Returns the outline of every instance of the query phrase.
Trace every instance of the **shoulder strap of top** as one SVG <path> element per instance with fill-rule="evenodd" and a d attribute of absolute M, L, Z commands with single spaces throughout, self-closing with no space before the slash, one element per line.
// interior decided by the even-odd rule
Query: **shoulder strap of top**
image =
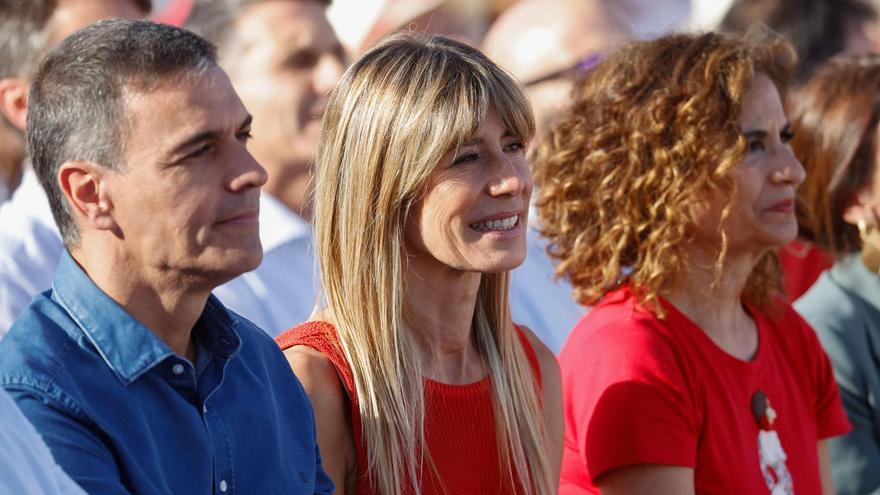
<path fill-rule="evenodd" d="M 353 373 L 339 345 L 336 331 L 333 325 L 328 322 L 320 321 L 309 321 L 296 326 L 278 336 L 275 341 L 283 351 L 295 346 L 305 346 L 315 349 L 329 359 L 334 366 L 351 401 L 356 403 Z"/>
<path fill-rule="evenodd" d="M 542 375 L 539 361 L 536 353 L 528 337 L 519 325 L 514 325 L 521 343 L 530 365 L 532 368 L 539 390 L 542 389 Z"/>
<path fill-rule="evenodd" d="M 362 424 L 352 371 L 339 345 L 336 329 L 331 323 L 323 321 L 310 321 L 292 328 L 276 338 L 276 342 L 284 350 L 294 346 L 304 346 L 312 348 L 321 353 L 331 361 L 335 368 L 347 395 L 352 426 L 353 438 L 357 451 L 358 475 L 365 478 L 367 470 L 366 449 L 363 437 Z M 357 493 L 370 493 L 365 487 L 369 484 L 358 482 Z"/>

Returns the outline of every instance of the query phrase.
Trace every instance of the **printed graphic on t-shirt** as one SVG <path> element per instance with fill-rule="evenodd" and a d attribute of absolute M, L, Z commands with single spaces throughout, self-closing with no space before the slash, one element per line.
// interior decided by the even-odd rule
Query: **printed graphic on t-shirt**
<path fill-rule="evenodd" d="M 787 458 L 776 431 L 763 429 L 758 431 L 758 443 L 761 471 L 769 491 L 771 495 L 794 495 L 792 479 L 785 462 Z"/>

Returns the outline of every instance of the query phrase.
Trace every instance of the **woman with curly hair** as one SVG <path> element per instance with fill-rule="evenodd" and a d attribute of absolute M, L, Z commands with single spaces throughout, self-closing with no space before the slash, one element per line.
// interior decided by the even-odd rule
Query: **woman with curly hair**
<path fill-rule="evenodd" d="M 527 216 L 532 185 L 524 150 L 535 129 L 532 114 L 521 87 L 479 51 L 443 37 L 402 34 L 386 40 L 351 65 L 330 98 L 321 133 L 316 166 L 315 207 L 316 249 L 326 307 L 309 322 L 294 328 L 278 339 L 313 403 L 324 467 L 341 493 L 397 495 L 514 493 L 546 495 L 556 494 L 562 435 L 561 398 L 558 365 L 552 353 L 528 329 L 511 323 L 507 299 L 508 271 L 524 262 Z"/>
<path fill-rule="evenodd" d="M 539 150 L 535 166 L 541 229 L 550 242 L 549 253 L 560 261 L 558 272 L 573 283 L 576 300 L 595 307 L 575 328 L 560 356 L 566 426 L 560 493 L 721 494 L 741 493 L 806 494 L 832 493 L 824 438 L 844 433 L 849 428 L 828 361 L 811 329 L 784 302 L 775 250 L 796 236 L 795 191 L 805 172 L 787 144 L 793 138 L 779 96 L 795 61 L 790 46 L 774 37 L 759 41 L 711 33 L 700 35 L 674 35 L 624 46 L 585 76 L 574 88 L 574 101 Z"/>
<path fill-rule="evenodd" d="M 813 287 L 795 303 L 795 307 L 814 328 L 830 358 L 853 432 L 829 441 L 829 452 L 835 460 L 832 475 L 839 494 L 876 493 L 880 487 L 880 439 L 876 433 L 880 424 L 880 275 L 880 168 L 878 164 L 878 134 L 880 130 L 880 55 L 839 56 L 823 64 L 814 76 L 790 98 L 792 123 L 799 136 L 791 143 L 797 156 L 801 157 L 808 175 L 799 191 L 803 204 L 811 207 L 799 209 L 802 236 L 836 257 L 834 265 L 821 275 Z"/>

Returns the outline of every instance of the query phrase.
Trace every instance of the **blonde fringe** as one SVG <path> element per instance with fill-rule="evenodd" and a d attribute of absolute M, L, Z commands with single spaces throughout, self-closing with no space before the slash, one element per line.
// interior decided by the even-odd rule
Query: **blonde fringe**
<path fill-rule="evenodd" d="M 511 78 L 475 50 L 441 37 L 406 34 L 392 37 L 364 55 L 348 70 L 332 97 L 322 127 L 316 170 L 315 211 L 315 238 L 323 294 L 343 352 L 352 369 L 367 451 L 368 481 L 381 494 L 419 493 L 419 467 L 434 467 L 425 443 L 423 375 L 415 342 L 406 325 L 404 229 L 408 215 L 431 171 L 447 151 L 472 136 L 492 101 L 508 127 L 530 137 L 534 127 L 526 98 Z M 543 495 L 555 493 L 540 400 L 528 362 L 511 324 L 507 306 L 507 275 L 483 275 L 473 322 L 479 350 L 489 366 L 500 458 L 510 465 L 511 478 L 528 492 Z"/>

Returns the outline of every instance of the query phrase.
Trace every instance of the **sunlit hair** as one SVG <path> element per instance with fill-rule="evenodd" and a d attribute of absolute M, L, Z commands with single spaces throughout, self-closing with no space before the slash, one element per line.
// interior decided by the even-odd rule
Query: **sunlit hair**
<path fill-rule="evenodd" d="M 527 140 L 534 132 L 533 118 L 525 95 L 512 79 L 477 50 L 442 37 L 405 33 L 386 39 L 350 67 L 330 99 L 321 134 L 316 167 L 315 215 L 316 249 L 329 318 L 336 328 L 342 350 L 353 372 L 366 445 L 369 482 L 383 494 L 400 494 L 418 487 L 420 466 L 426 466 L 425 475 L 431 472 L 430 452 L 425 452 L 423 374 L 413 335 L 407 326 L 407 308 L 422 301 L 409 301 L 405 284 L 407 267 L 404 228 L 432 173 L 445 154 L 473 136 L 493 104 L 507 129 Z M 546 451 L 542 411 L 533 373 L 510 320 L 507 301 L 508 274 L 483 274 L 473 322 L 478 350 L 489 369 L 499 453 L 511 480 L 542 495 L 556 492 Z"/>
<path fill-rule="evenodd" d="M 571 104 L 536 153 L 535 172 L 541 233 L 549 240 L 548 254 L 560 261 L 557 273 L 571 280 L 576 300 L 587 305 L 596 303 L 607 292 L 627 281 L 645 305 L 663 317 L 657 297 L 684 276 L 683 247 L 694 238 L 697 228 L 692 212 L 709 197 L 726 197 L 728 202 L 722 213 L 722 223 L 730 213 L 735 184 L 728 173 L 742 161 L 748 146 L 739 126 L 741 103 L 757 72 L 768 74 L 781 92 L 796 60 L 793 50 L 784 40 L 768 33 L 746 37 L 711 33 L 703 34 L 671 34 L 653 41 L 634 42 L 619 49 L 576 83 Z M 768 253 L 759 261 L 750 276 L 744 294 L 746 300 L 763 308 L 781 288 L 777 254 Z M 721 229 L 715 272 L 720 276 L 730 239 Z"/>
<path fill-rule="evenodd" d="M 830 60 L 821 66 L 807 83 L 792 94 L 789 100 L 789 113 L 795 133 L 792 147 L 807 172 L 805 181 L 799 188 L 798 220 L 801 227 L 800 234 L 827 251 L 840 255 L 860 250 L 861 242 L 857 228 L 844 221 L 843 214 L 849 202 L 859 189 L 870 183 L 876 167 L 877 135 L 880 118 L 880 55 L 844 55 Z"/>

